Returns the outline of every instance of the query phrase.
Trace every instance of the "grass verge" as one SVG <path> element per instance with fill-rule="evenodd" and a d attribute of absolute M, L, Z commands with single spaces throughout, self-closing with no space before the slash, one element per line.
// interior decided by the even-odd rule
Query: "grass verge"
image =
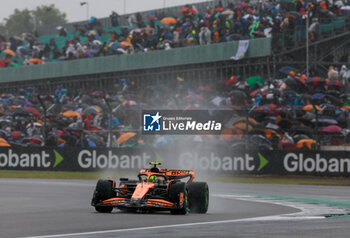
<path fill-rule="evenodd" d="M 273 184 L 289 184 L 312 185 L 325 185 L 350 186 L 350 178 L 341 178 L 319 177 L 310 177 L 288 176 L 236 176 L 232 177 L 228 176 L 211 176 L 205 177 L 198 176 L 198 180 L 213 182 L 243 183 Z M 9 170 L 0 170 L 0 178 L 23 178 L 46 179 L 90 179 L 95 180 L 101 178 L 111 177 L 115 178 L 126 177 L 134 177 L 136 176 L 135 172 L 118 172 L 113 171 L 99 172 L 72 172 L 50 171 L 31 171 Z"/>

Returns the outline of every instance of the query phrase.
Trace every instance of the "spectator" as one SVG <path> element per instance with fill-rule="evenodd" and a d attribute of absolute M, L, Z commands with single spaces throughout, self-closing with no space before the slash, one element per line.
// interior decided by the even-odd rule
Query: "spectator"
<path fill-rule="evenodd" d="M 332 81 L 338 80 L 339 76 L 338 70 L 337 72 L 332 65 L 330 67 L 329 65 L 328 75 L 328 79 Z"/>
<path fill-rule="evenodd" d="M 117 27 L 119 24 L 119 20 L 118 22 L 119 15 L 114 11 L 113 10 L 110 16 L 109 16 L 111 24 L 113 27 Z"/>
<path fill-rule="evenodd" d="M 199 41 L 200 45 L 207 45 L 211 43 L 211 32 L 208 27 L 201 27 L 201 30 L 199 34 Z"/>

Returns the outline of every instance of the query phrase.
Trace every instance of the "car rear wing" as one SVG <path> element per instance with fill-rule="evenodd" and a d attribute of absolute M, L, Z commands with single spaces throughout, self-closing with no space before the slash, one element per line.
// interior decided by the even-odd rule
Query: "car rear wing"
<path fill-rule="evenodd" d="M 146 174 L 150 175 L 151 174 L 155 174 L 159 173 L 160 174 L 165 175 L 170 179 L 180 179 L 188 177 L 190 177 L 190 180 L 188 181 L 193 181 L 194 179 L 195 172 L 192 170 L 172 170 L 162 169 L 158 169 L 158 171 L 154 171 L 153 169 L 141 169 L 139 173 L 140 174 Z"/>

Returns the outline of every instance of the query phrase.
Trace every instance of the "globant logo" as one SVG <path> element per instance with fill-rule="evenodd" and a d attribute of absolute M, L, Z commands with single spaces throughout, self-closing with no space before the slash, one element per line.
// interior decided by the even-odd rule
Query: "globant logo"
<path fill-rule="evenodd" d="M 78 155 L 78 163 L 81 168 L 86 169 L 119 169 L 117 168 L 124 169 L 133 169 L 135 168 L 140 169 L 148 166 L 151 160 L 151 156 L 146 153 L 144 153 L 137 155 L 126 155 L 128 154 L 118 155 L 114 154 L 112 151 L 108 151 L 108 153 L 104 154 L 100 154 L 95 150 L 91 151 L 87 150 L 82 150 Z"/>
<path fill-rule="evenodd" d="M 304 157 L 304 153 L 295 154 L 297 153 L 289 153 L 284 156 L 283 164 L 286 171 L 290 172 L 294 172 L 325 173 L 323 172 L 333 173 L 350 172 L 350 158 L 329 158 L 331 159 L 322 158 L 320 154 L 316 153 L 314 157 Z"/>
<path fill-rule="evenodd" d="M 42 168 L 54 168 L 60 164 L 63 160 L 63 157 L 55 150 L 53 150 L 55 156 L 52 156 L 44 150 L 39 153 L 17 153 L 12 150 L 13 149 L 8 149 L 7 153 L 0 153 L 0 168 L 33 168 L 37 169 Z"/>

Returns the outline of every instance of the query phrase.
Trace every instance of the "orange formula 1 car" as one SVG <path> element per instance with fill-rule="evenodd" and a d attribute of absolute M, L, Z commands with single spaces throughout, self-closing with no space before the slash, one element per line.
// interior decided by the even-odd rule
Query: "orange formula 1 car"
<path fill-rule="evenodd" d="M 208 209 L 209 199 L 209 191 L 207 183 L 203 182 L 193 182 L 194 178 L 194 171 L 188 170 L 174 170 L 160 169 L 156 166 L 161 164 L 153 161 L 149 164 L 155 165 L 150 169 L 141 169 L 138 175 L 138 180 L 130 180 L 126 178 L 120 178 L 119 188 L 113 179 L 101 180 L 98 181 L 94 192 L 91 204 L 94 206 L 97 212 L 106 213 L 110 213 L 115 207 L 121 210 L 140 211 L 169 210 L 173 214 L 186 214 L 187 212 L 196 213 L 206 213 Z M 189 177 L 187 182 L 180 181 Z"/>

